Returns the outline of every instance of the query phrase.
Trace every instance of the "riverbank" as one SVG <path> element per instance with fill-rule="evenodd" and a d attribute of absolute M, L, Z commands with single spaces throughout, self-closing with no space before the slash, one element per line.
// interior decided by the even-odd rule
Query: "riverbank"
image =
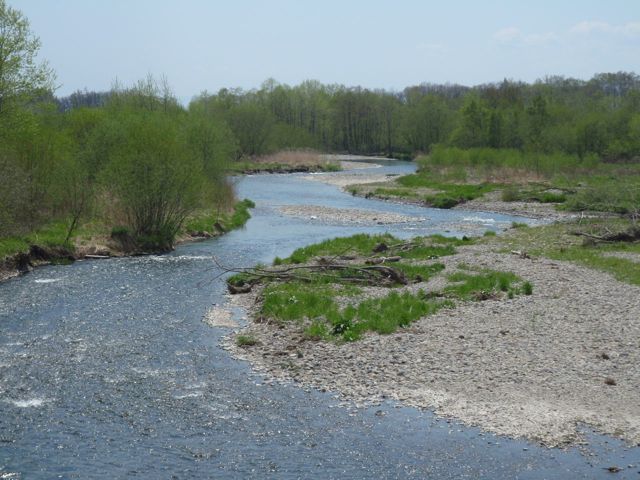
<path fill-rule="evenodd" d="M 631 162 L 615 164 L 599 163 L 595 165 L 554 164 L 554 156 L 538 160 L 548 163 L 544 169 L 535 162 L 525 162 L 517 167 L 513 164 L 514 158 L 499 155 L 495 152 L 457 151 L 439 149 L 436 153 L 418 158 L 416 162 L 418 166 L 416 173 L 400 176 L 385 176 L 373 174 L 360 176 L 349 172 L 326 175 L 308 175 L 305 179 L 319 181 L 337 186 L 354 195 L 434 208 L 492 212 L 551 221 L 565 221 L 580 217 L 613 217 L 638 215 L 640 174 L 636 163 Z"/>
<path fill-rule="evenodd" d="M 81 228 L 79 234 L 75 235 L 70 242 L 65 242 L 66 228 L 65 224 L 57 224 L 45 230 L 44 235 L 38 233 L 15 239 L 0 239 L 0 243 L 4 254 L 0 261 L 0 282 L 26 273 L 39 266 L 58 263 L 69 263 L 80 260 L 101 259 L 116 257 L 144 255 L 163 252 L 142 250 L 137 247 L 135 241 L 126 230 L 112 230 L 111 234 L 104 233 L 105 228 L 93 225 Z M 249 209 L 255 206 L 250 200 L 246 199 L 235 203 L 232 210 L 224 213 L 208 211 L 200 211 L 189 217 L 175 239 L 175 245 L 217 237 L 227 232 L 244 226 L 250 217 Z"/>
<path fill-rule="evenodd" d="M 314 174 L 303 176 L 304 180 L 324 183 L 338 187 L 354 195 L 399 203 L 429 207 L 433 204 L 423 198 L 426 196 L 437 194 L 441 191 L 433 188 L 406 188 L 398 184 L 398 176 L 391 174 L 360 174 L 356 172 L 348 172 L 352 168 L 348 165 L 343 165 L 343 171 L 329 174 Z M 458 203 L 449 207 L 457 210 L 480 211 L 497 213 L 551 221 L 565 221 L 581 217 L 579 213 L 557 209 L 558 203 L 518 200 L 520 201 L 502 201 L 503 189 L 497 189 L 486 192 L 475 198 Z M 597 215 L 592 212 L 589 216 Z M 366 167 L 372 168 L 371 164 Z"/>
<path fill-rule="evenodd" d="M 379 403 L 389 398 L 403 404 L 432 409 L 439 415 L 452 417 L 495 433 L 534 440 L 550 447 L 581 442 L 580 425 L 587 424 L 600 432 L 621 438 L 630 443 L 640 443 L 640 373 L 637 368 L 640 358 L 637 340 L 640 336 L 640 287 L 619 281 L 609 274 L 571 263 L 504 249 L 523 243 L 520 230 L 516 228 L 503 238 L 493 237 L 472 245 L 460 246 L 454 255 L 440 257 L 444 270 L 427 282 L 411 284 L 401 288 L 413 292 L 422 289 L 428 294 L 442 290 L 447 275 L 457 271 L 479 271 L 487 268 L 510 272 L 532 283 L 533 295 L 518 295 L 511 298 L 488 296 L 485 300 L 456 303 L 455 308 L 445 308 L 389 335 L 366 333 L 358 342 L 313 341 L 305 332 L 305 323 L 270 321 L 258 315 L 261 298 L 260 291 L 232 297 L 232 305 L 245 307 L 254 322 L 230 337 L 225 344 L 236 356 L 252 363 L 255 368 L 283 381 L 293 381 L 308 387 L 338 392 L 347 400 L 360 404 Z M 388 290 L 368 287 L 358 299 L 378 297 Z M 252 339 L 251 346 L 236 343 L 237 334 Z"/>
<path fill-rule="evenodd" d="M 340 160 L 333 155 L 324 154 L 311 150 L 285 150 L 271 154 L 233 162 L 230 166 L 231 173 L 240 174 L 271 174 L 323 172 L 331 172 L 341 170 Z"/>

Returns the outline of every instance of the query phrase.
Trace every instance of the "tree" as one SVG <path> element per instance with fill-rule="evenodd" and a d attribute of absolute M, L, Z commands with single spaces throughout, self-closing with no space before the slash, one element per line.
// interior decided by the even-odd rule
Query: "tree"
<path fill-rule="evenodd" d="M 461 112 L 462 114 L 461 121 L 458 127 L 452 134 L 452 143 L 462 148 L 468 148 L 481 147 L 486 145 L 486 134 L 487 130 L 486 125 L 486 109 L 477 99 L 472 96 L 466 103 Z"/>
<path fill-rule="evenodd" d="M 240 148 L 242 154 L 248 156 L 260 155 L 266 152 L 267 140 L 271 132 L 273 124 L 273 117 L 267 109 L 256 103 L 245 103 L 233 107 L 228 111 L 229 124 L 234 134 L 238 141 Z"/>
<path fill-rule="evenodd" d="M 542 95 L 537 95 L 533 100 L 532 104 L 527 108 L 528 122 L 529 146 L 535 151 L 543 150 L 543 139 L 544 131 L 549 122 L 549 115 L 547 107 L 547 102 Z"/>
<path fill-rule="evenodd" d="M 432 146 L 445 140 L 446 135 L 449 133 L 449 120 L 450 112 L 448 112 L 447 107 L 442 98 L 433 94 L 429 94 L 422 97 L 417 101 L 412 103 L 406 107 L 405 119 L 403 129 L 404 135 L 407 143 L 411 151 L 418 152 L 429 152 Z"/>
<path fill-rule="evenodd" d="M 53 88 L 54 75 L 46 62 L 38 63 L 36 58 L 40 45 L 40 40 L 29 31 L 29 22 L 20 11 L 13 9 L 6 4 L 5 0 L 0 0 L 0 118 L 15 100 L 31 98 L 39 92 Z"/>
<path fill-rule="evenodd" d="M 108 162 L 102 175 L 102 181 L 107 193 L 112 196 L 121 215 L 132 229 L 138 246 L 145 250 L 171 250 L 176 234 L 187 216 L 198 206 L 204 180 L 202 163 L 184 141 L 179 128 L 175 121 L 161 112 L 121 112 L 118 123 L 125 127 L 119 131 L 121 138 L 108 152 Z"/>

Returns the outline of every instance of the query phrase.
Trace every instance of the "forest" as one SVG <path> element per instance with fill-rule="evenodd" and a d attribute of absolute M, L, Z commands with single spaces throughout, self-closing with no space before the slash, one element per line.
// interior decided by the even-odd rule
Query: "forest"
<path fill-rule="evenodd" d="M 326 84 L 310 80 L 291 87 L 269 78 L 259 89 L 248 90 L 224 88 L 215 93 L 201 92 L 186 107 L 175 98 L 168 79 L 149 76 L 133 85 L 114 84 L 109 92 L 79 91 L 65 98 L 56 97 L 55 74 L 48 65 L 37 60 L 40 44 L 23 15 L 0 0 L 0 238 L 3 246 L 0 256 L 18 248 L 36 233 L 55 227 L 55 242 L 68 244 L 81 227 L 115 234 L 124 233 L 143 250 L 165 250 L 171 248 L 181 227 L 198 212 L 229 211 L 235 199 L 227 176 L 236 163 L 283 150 L 311 149 L 319 152 L 376 155 L 408 159 L 436 151 L 442 159 L 483 148 L 489 156 L 528 158 L 571 158 L 574 165 L 601 163 L 638 163 L 640 159 L 640 76 L 631 72 L 601 73 L 588 80 L 552 76 L 530 83 L 505 79 L 499 82 L 474 86 L 423 83 L 397 92 Z"/>

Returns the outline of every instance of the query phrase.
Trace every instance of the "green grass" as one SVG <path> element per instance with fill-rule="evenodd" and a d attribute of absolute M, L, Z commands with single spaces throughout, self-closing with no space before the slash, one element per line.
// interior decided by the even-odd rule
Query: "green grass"
<path fill-rule="evenodd" d="M 517 174 L 530 173 L 538 177 L 544 177 L 550 179 L 557 175 L 564 174 L 571 174 L 581 171 L 588 171 L 598 164 L 597 158 L 591 157 L 582 159 L 575 155 L 559 153 L 552 153 L 548 154 L 507 149 L 478 148 L 464 149 L 452 147 L 436 146 L 430 155 L 418 158 L 418 162 L 421 172 L 427 172 L 434 176 L 439 176 L 450 171 L 465 172 L 466 176 L 472 175 L 477 179 L 488 181 L 501 177 L 512 177 Z"/>
<path fill-rule="evenodd" d="M 455 246 L 471 244 L 473 240 L 466 237 L 461 239 L 439 235 L 424 237 L 417 237 L 413 239 L 411 249 L 397 250 L 393 246 L 406 243 L 390 234 L 371 235 L 367 234 L 357 234 L 350 237 L 340 237 L 327 240 L 295 250 L 289 257 L 282 259 L 278 257 L 274 260 L 274 265 L 288 264 L 292 263 L 296 264 L 308 262 L 312 258 L 321 256 L 330 257 L 344 255 L 352 255 L 371 256 L 375 255 L 373 251 L 375 247 L 383 243 L 391 248 L 378 254 L 384 256 L 397 255 L 405 259 L 433 259 L 443 256 L 455 254 Z"/>
<path fill-rule="evenodd" d="M 564 192 L 560 193 L 548 191 L 550 187 L 547 185 L 508 185 L 502 192 L 502 200 L 508 202 L 522 201 L 527 202 L 552 203 L 565 203 L 569 197 L 573 192 Z"/>
<path fill-rule="evenodd" d="M 459 272 L 448 276 L 448 280 L 453 283 L 438 294 L 427 295 L 421 291 L 416 293 L 392 291 L 386 296 L 353 303 L 341 309 L 335 299 L 339 296 L 356 296 L 361 292 L 353 287 L 319 283 L 286 282 L 268 285 L 263 292 L 260 315 L 280 322 L 309 322 L 304 331 L 306 338 L 319 340 L 337 338 L 347 341 L 357 340 L 366 332 L 370 331 L 382 334 L 389 334 L 425 316 L 433 314 L 442 308 L 454 306 L 453 300 L 477 300 L 494 297 L 498 292 L 504 292 L 511 297 L 518 294 L 532 295 L 533 286 L 512 273 L 484 270 L 477 273 Z M 444 270 L 442 263 L 426 266 L 403 264 L 400 268 L 408 275 L 422 275 L 425 279 Z"/>
<path fill-rule="evenodd" d="M 562 208 L 573 211 L 597 211 L 621 214 L 627 214 L 640 211 L 640 172 L 632 171 L 624 175 L 593 175 L 579 179 L 582 186 L 574 194 L 569 196 Z"/>
<path fill-rule="evenodd" d="M 391 193 L 408 198 L 415 197 L 421 187 L 439 191 L 425 197 L 425 201 L 437 207 L 448 208 L 462 202 L 470 200 L 502 186 L 502 201 L 523 201 L 560 204 L 561 208 L 572 211 L 594 211 L 627 214 L 640 212 L 640 163 L 606 163 L 593 156 L 581 158 L 576 155 L 557 153 L 544 154 L 505 149 L 478 148 L 465 150 L 441 146 L 436 146 L 430 155 L 418 158 L 419 170 L 417 174 L 402 177 L 396 182 L 406 188 Z"/>
<path fill-rule="evenodd" d="M 242 347 L 247 346 L 253 346 L 258 344 L 258 341 L 253 337 L 249 335 L 239 335 L 237 336 L 236 337 L 236 343 L 237 345 Z"/>
<path fill-rule="evenodd" d="M 472 274 L 464 272 L 457 272 L 448 276 L 448 281 L 457 283 L 445 287 L 444 291 L 445 295 L 450 295 L 463 300 L 469 300 L 485 298 L 489 298 L 499 292 L 505 292 L 513 294 L 524 293 L 522 280 L 513 273 L 489 270 L 485 270 L 477 274 Z M 526 291 L 532 292 L 532 287 L 530 283 L 526 286 Z"/>
<path fill-rule="evenodd" d="M 74 231 L 71 241 L 67 243 L 65 241 L 68 229 L 68 223 L 63 221 L 56 221 L 42 227 L 28 234 L 16 236 L 0 238 L 0 259 L 22 252 L 27 253 L 31 245 L 38 245 L 46 247 L 61 247 L 73 251 L 74 247 L 73 243 L 85 244 L 88 239 L 93 236 L 108 236 L 112 234 L 124 233 L 130 231 L 124 226 L 115 226 L 110 229 L 101 222 L 93 221 L 84 223 Z M 183 229 L 187 231 L 206 231 L 214 234 L 214 224 L 217 220 L 226 231 L 242 227 L 250 217 L 249 209 L 256 206 L 251 200 L 246 199 L 235 204 L 233 213 L 218 215 L 214 212 L 207 212 L 194 216 L 187 221 Z"/>
<path fill-rule="evenodd" d="M 295 250 L 287 259 L 281 259 L 282 263 L 303 263 L 315 257 L 322 256 L 335 256 L 351 254 L 364 255 L 369 255 L 378 244 L 383 243 L 387 244 L 398 243 L 400 240 L 389 234 L 374 235 L 362 234 L 357 234 L 350 237 L 340 237 L 327 240 Z"/>
<path fill-rule="evenodd" d="M 0 238 L 0 259 L 22 252 L 28 252 L 30 244 L 25 238 L 21 237 L 9 237 L 5 238 Z"/>
<path fill-rule="evenodd" d="M 518 294 L 532 295 L 533 286 L 511 273 L 488 270 L 470 270 L 449 275 L 448 280 L 452 283 L 439 292 L 417 293 L 396 290 L 397 285 L 380 284 L 390 288 L 390 292 L 382 297 L 358 301 L 364 290 L 351 283 L 355 277 L 368 286 L 372 279 L 359 272 L 365 265 L 355 264 L 348 268 L 331 271 L 310 269 L 302 265 L 294 270 L 297 278 L 284 280 L 242 273 L 230 278 L 229 282 L 237 285 L 256 280 L 264 284 L 261 296 L 260 317 L 281 323 L 296 322 L 302 325 L 304 335 L 306 339 L 351 341 L 358 340 L 366 331 L 387 334 L 409 325 L 418 319 L 433 314 L 442 308 L 454 306 L 454 301 L 480 300 L 497 297 L 500 291 L 512 298 Z M 331 239 L 296 250 L 289 258 L 273 261 L 277 265 L 307 262 L 317 256 L 329 257 L 347 253 L 358 256 L 399 256 L 401 260 L 384 264 L 402 272 L 409 282 L 425 282 L 444 271 L 446 266 L 441 263 L 424 263 L 424 260 L 455 254 L 457 246 L 469 244 L 472 240 L 435 235 L 402 241 L 388 234 L 380 235 L 357 234 L 351 237 Z M 374 255 L 373 249 L 383 243 L 389 247 Z"/>
<path fill-rule="evenodd" d="M 384 197 L 396 197 L 410 199 L 421 199 L 421 195 L 414 191 L 409 188 L 385 188 L 381 187 L 377 188 L 373 191 L 373 196 Z M 355 187 L 350 190 L 353 194 L 358 193 Z"/>
<path fill-rule="evenodd" d="M 21 236 L 17 236 L 0 238 L 0 259 L 22 252 L 27 253 L 31 245 L 39 245 L 49 247 L 63 247 L 67 249 L 73 250 L 73 246 L 65 241 L 67 234 L 68 225 L 64 222 L 53 222 L 31 233 Z M 74 233 L 77 235 L 81 235 L 85 232 L 81 229 Z"/>
<path fill-rule="evenodd" d="M 425 299 L 424 293 L 412 294 L 408 292 L 399 293 L 394 291 L 385 297 L 366 300 L 355 306 L 347 306 L 338 317 L 332 319 L 334 334 L 340 334 L 345 341 L 357 341 L 365 332 L 370 331 L 380 334 L 389 334 L 394 332 L 399 328 L 406 327 L 418 319 L 435 313 L 442 308 L 454 306 L 451 302 L 446 300 Z"/>
<path fill-rule="evenodd" d="M 438 273 L 445 269 L 445 265 L 441 263 L 436 263 L 429 265 L 421 265 L 401 263 L 397 263 L 392 265 L 404 273 L 409 280 L 416 281 L 426 281 Z"/>
<path fill-rule="evenodd" d="M 640 263 L 621 258 L 606 256 L 610 252 L 626 252 L 640 255 L 640 243 L 633 243 L 619 242 L 595 245 L 588 242 L 584 243 L 583 237 L 572 235 L 574 231 L 596 232 L 603 230 L 615 231 L 627 229 L 631 223 L 622 219 L 584 220 L 580 223 L 558 224 L 524 228 L 512 231 L 512 235 L 497 239 L 506 251 L 514 250 L 523 251 L 535 256 L 543 256 L 551 259 L 568 261 L 611 274 L 620 281 L 640 286 Z"/>
<path fill-rule="evenodd" d="M 200 212 L 191 216 L 185 223 L 183 230 L 186 232 L 207 232 L 213 234 L 218 233 L 214 226 L 217 222 L 222 227 L 225 232 L 243 227 L 251 217 L 249 209 L 256 207 L 253 201 L 246 199 L 235 203 L 233 212 L 229 213 L 219 213 L 215 211 L 210 211 Z"/>
<path fill-rule="evenodd" d="M 306 318 L 313 319 L 337 313 L 337 305 L 333 299 L 340 294 L 340 290 L 331 285 L 317 283 L 307 284 L 293 281 L 267 286 L 263 292 L 263 302 L 260 310 L 262 315 L 280 321 L 300 321 Z"/>
<path fill-rule="evenodd" d="M 640 248 L 631 248 L 627 249 L 613 246 L 608 247 L 591 247 L 578 246 L 560 250 L 550 251 L 546 253 L 549 258 L 568 261 L 581 264 L 611 274 L 620 281 L 636 285 L 640 285 L 640 263 L 625 259 L 606 255 L 609 252 L 626 251 L 640 255 Z"/>
<path fill-rule="evenodd" d="M 409 189 L 397 189 L 389 194 L 410 198 L 415 198 L 417 194 L 410 189 L 427 188 L 438 192 L 423 196 L 423 200 L 427 203 L 436 208 L 440 208 L 447 209 L 464 202 L 472 200 L 498 188 L 502 185 L 489 183 L 477 184 L 469 184 L 447 183 L 440 181 L 435 181 L 432 176 L 425 172 L 403 176 L 395 180 L 399 184 Z"/>

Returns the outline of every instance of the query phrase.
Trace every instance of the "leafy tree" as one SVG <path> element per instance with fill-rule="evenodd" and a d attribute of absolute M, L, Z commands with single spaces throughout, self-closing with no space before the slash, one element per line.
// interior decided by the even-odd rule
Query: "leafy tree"
<path fill-rule="evenodd" d="M 403 130 L 406 141 L 411 151 L 418 152 L 429 152 L 433 145 L 443 142 L 450 132 L 449 130 L 451 115 L 446 104 L 442 98 L 432 94 L 429 94 L 420 98 L 416 101 L 406 107 L 406 112 L 403 124 Z"/>
<path fill-rule="evenodd" d="M 40 45 L 40 40 L 29 31 L 29 22 L 20 11 L 13 9 L 7 5 L 5 0 L 0 0 L 0 118 L 16 101 L 32 98 L 43 90 L 51 89 L 54 77 L 52 70 L 44 63 L 37 63 L 36 58 Z"/>
<path fill-rule="evenodd" d="M 547 102 L 542 95 L 536 95 L 531 105 L 527 108 L 528 120 L 528 139 L 530 148 L 536 151 L 543 150 L 543 137 L 544 131 L 549 121 L 549 114 L 547 110 Z"/>
<path fill-rule="evenodd" d="M 239 144 L 240 150 L 243 155 L 250 156 L 262 154 L 266 152 L 267 143 L 273 124 L 273 117 L 267 109 L 256 103 L 245 103 L 231 107 L 228 113 L 228 122 Z"/>
<path fill-rule="evenodd" d="M 178 126 L 172 119 L 159 112 L 127 112 L 118 119 L 123 128 L 120 132 L 120 141 L 109 150 L 108 163 L 102 175 L 102 181 L 108 195 L 113 196 L 119 211 L 133 231 L 140 247 L 144 249 L 161 250 L 171 249 L 176 234 L 187 216 L 198 206 L 203 183 L 203 165 L 182 139 Z"/>
<path fill-rule="evenodd" d="M 471 97 L 462 109 L 462 117 L 459 125 L 452 135 L 452 143 L 457 146 L 464 148 L 482 147 L 486 145 L 486 116 L 487 118 L 486 110 L 477 98 Z"/>
<path fill-rule="evenodd" d="M 500 148 L 503 143 L 502 139 L 503 123 L 503 118 L 501 112 L 496 110 L 493 110 L 490 115 L 489 119 L 488 134 L 488 146 L 495 148 Z"/>

